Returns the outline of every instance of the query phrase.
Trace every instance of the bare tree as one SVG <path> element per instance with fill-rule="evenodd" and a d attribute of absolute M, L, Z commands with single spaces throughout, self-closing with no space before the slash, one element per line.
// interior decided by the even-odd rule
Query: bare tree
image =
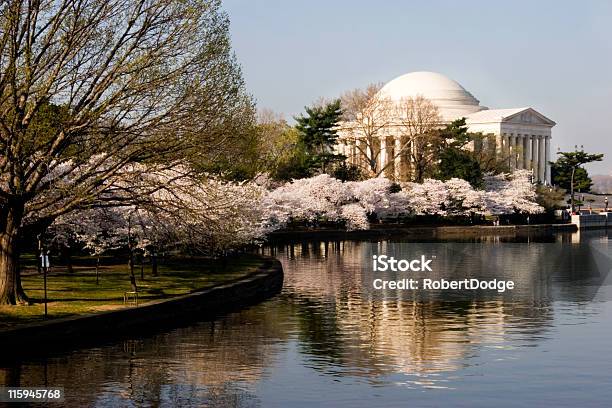
<path fill-rule="evenodd" d="M 511 156 L 510 152 L 502 150 L 500 146 L 497 145 L 496 136 L 495 134 L 472 133 L 471 136 L 474 140 L 469 148 L 473 151 L 474 157 L 479 163 L 483 173 L 492 173 L 496 174 L 503 173 L 507 173 L 512 171 L 510 164 Z M 523 154 L 522 147 L 516 150 L 519 154 Z"/>
<path fill-rule="evenodd" d="M 436 160 L 435 150 L 437 146 L 441 141 L 436 129 L 440 128 L 442 121 L 438 108 L 429 100 L 421 96 L 417 96 L 403 99 L 396 105 L 396 115 L 398 122 L 398 134 L 401 138 L 401 151 L 398 153 L 407 157 L 410 164 L 410 171 L 412 175 L 412 179 L 417 182 L 422 182 L 428 169 L 432 167 L 432 163 Z"/>
<path fill-rule="evenodd" d="M 265 172 L 274 173 L 280 165 L 288 159 L 294 151 L 298 141 L 299 135 L 296 129 L 288 124 L 283 115 L 274 112 L 268 109 L 258 111 L 256 128 L 257 142 L 256 156 L 252 160 L 258 164 L 258 174 Z"/>
<path fill-rule="evenodd" d="M 244 97 L 241 74 L 230 51 L 227 16 L 221 12 L 219 0 L 39 0 L 35 1 L 7 0 L 0 5 L 0 303 L 13 304 L 27 300 L 20 283 L 18 239 L 25 223 L 42 223 L 75 209 L 97 205 L 111 205 L 149 193 L 150 189 L 134 189 L 144 168 L 158 170 L 199 157 L 210 159 L 223 155 L 235 129 L 252 108 L 250 99 Z"/>
<path fill-rule="evenodd" d="M 386 136 L 394 119 L 394 106 L 392 100 L 379 94 L 382 84 L 375 83 L 369 85 L 364 89 L 357 89 L 347 92 L 341 96 L 343 115 L 343 123 L 340 129 L 350 143 L 354 143 L 357 157 L 356 164 L 366 174 L 375 177 L 381 174 L 385 169 L 380 164 L 380 139 Z"/>
<path fill-rule="evenodd" d="M 391 168 L 403 164 L 401 169 L 394 168 L 396 176 L 411 173 L 413 179 L 421 182 L 434 157 L 433 152 L 437 136 L 435 130 L 439 128 L 442 122 L 438 109 L 432 102 L 421 96 L 394 101 L 380 93 L 381 84 L 371 84 L 363 90 L 358 89 L 345 93 L 342 97 L 344 116 L 343 130 L 345 134 L 352 136 L 359 159 L 357 163 L 369 176 L 376 177 L 387 172 Z M 385 143 L 385 161 L 380 160 L 382 139 Z"/>

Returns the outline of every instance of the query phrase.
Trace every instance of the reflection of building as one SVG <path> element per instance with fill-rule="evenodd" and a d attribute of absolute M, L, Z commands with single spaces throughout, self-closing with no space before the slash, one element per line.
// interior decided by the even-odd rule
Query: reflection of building
<path fill-rule="evenodd" d="M 334 364 L 341 364 L 354 375 L 363 375 L 375 379 L 379 375 L 397 372 L 422 375 L 460 369 L 466 356 L 473 354 L 476 347 L 486 344 L 501 344 L 514 334 L 507 330 L 507 324 L 532 326 L 530 331 L 540 331 L 539 325 L 551 319 L 550 308 L 534 308 L 541 300 L 550 298 L 548 280 L 542 278 L 539 267 L 545 254 L 540 246 L 496 245 L 494 253 L 495 263 L 486 262 L 487 245 L 473 244 L 482 252 L 476 252 L 472 263 L 466 266 L 476 277 L 481 274 L 514 279 L 523 290 L 519 293 L 506 295 L 490 294 L 465 298 L 458 302 L 451 301 L 447 294 L 438 293 L 420 297 L 403 297 L 396 292 L 382 299 L 367 290 L 372 277 L 363 270 L 368 267 L 364 260 L 371 257 L 370 250 L 374 244 L 379 252 L 392 253 L 392 242 L 382 241 L 375 244 L 353 241 L 311 242 L 283 246 L 275 255 L 281 259 L 285 273 L 284 292 L 298 310 L 303 309 L 298 315 L 309 316 L 309 322 L 303 328 L 302 339 L 311 338 L 309 353 L 334 359 Z M 451 258 L 437 254 L 440 261 L 446 260 L 434 277 L 452 276 L 460 259 L 456 255 Z M 519 271 L 511 261 L 521 254 L 528 259 Z M 434 376 L 426 381 L 436 381 Z M 419 243 L 411 243 L 412 248 Z"/>
<path fill-rule="evenodd" d="M 486 149 L 507 161 L 511 168 L 533 170 L 537 181 L 550 183 L 550 153 L 551 129 L 556 123 L 530 107 L 506 109 L 490 109 L 480 105 L 478 100 L 458 83 L 441 74 L 430 72 L 413 72 L 398 77 L 387 83 L 376 96 L 397 105 L 406 99 L 422 96 L 438 107 L 443 123 L 447 123 L 465 116 L 470 131 L 492 136 L 484 140 L 482 145 L 477 148 Z M 349 162 L 361 161 L 374 159 L 379 162 L 379 168 L 386 168 L 385 173 L 393 175 L 397 179 L 404 179 L 411 160 L 408 150 L 417 148 L 403 133 L 403 125 L 406 121 L 399 112 L 393 118 L 378 122 L 374 115 L 370 120 L 369 127 L 384 126 L 384 129 L 376 134 L 375 140 L 367 141 L 363 134 L 362 127 L 346 122 L 341 125 L 340 138 L 336 150 L 348 157 Z M 371 143 L 372 147 L 363 147 L 365 143 Z"/>

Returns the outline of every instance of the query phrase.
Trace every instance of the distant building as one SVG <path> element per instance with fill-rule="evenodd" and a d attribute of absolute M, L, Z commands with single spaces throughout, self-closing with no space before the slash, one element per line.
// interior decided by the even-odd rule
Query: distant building
<path fill-rule="evenodd" d="M 457 82 L 439 73 L 427 72 L 412 72 L 391 80 L 379 91 L 378 96 L 397 103 L 408 98 L 422 96 L 437 106 L 443 125 L 464 116 L 470 132 L 481 132 L 486 135 L 491 135 L 491 140 L 495 140 L 495 146 L 481 146 L 493 150 L 507 160 L 510 167 L 516 169 L 532 169 L 536 180 L 541 183 L 550 184 L 551 129 L 556 123 L 530 107 L 503 109 L 490 109 L 481 105 L 477 99 Z M 380 132 L 375 148 L 376 156 L 381 168 L 386 168 L 385 174 L 390 174 L 396 179 L 407 179 L 407 173 L 401 169 L 410 168 L 408 155 L 394 154 L 401 151 L 403 141 L 391 123 L 384 132 Z M 358 147 L 363 142 L 363 138 L 348 121 L 340 126 L 339 141 L 335 151 L 346 155 L 351 163 L 371 159 L 363 156 Z"/>

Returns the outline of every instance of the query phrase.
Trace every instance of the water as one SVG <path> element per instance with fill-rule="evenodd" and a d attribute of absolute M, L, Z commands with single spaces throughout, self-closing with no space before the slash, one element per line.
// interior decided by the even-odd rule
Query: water
<path fill-rule="evenodd" d="M 211 322 L 202 322 L 154 335 L 0 367 L 0 384 L 28 386 L 64 386 L 67 406 L 328 406 L 333 407 L 376 406 L 541 406 L 596 407 L 609 405 L 612 397 L 612 284 L 609 238 L 605 233 L 597 232 L 528 239 L 479 238 L 473 243 L 382 241 L 308 242 L 265 249 L 282 261 L 286 276 L 283 292 L 269 301 Z M 450 292 L 372 291 L 371 254 L 384 253 L 410 257 L 420 252 L 434 257 L 433 272 L 416 274 L 421 277 L 514 279 L 517 289 L 500 293 L 489 291 Z"/>

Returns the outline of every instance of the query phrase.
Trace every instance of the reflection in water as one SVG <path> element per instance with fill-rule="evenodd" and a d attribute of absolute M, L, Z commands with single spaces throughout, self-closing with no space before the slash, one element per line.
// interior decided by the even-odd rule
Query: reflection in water
<path fill-rule="evenodd" d="M 66 387 L 69 403 L 80 406 L 121 406 L 126 399 L 132 401 L 139 406 L 157 406 L 161 403 L 171 401 L 173 405 L 197 405 L 208 403 L 214 406 L 225 405 L 242 406 L 256 398 L 253 392 L 255 383 L 261 378 L 264 368 L 270 364 L 278 342 L 286 340 L 286 331 L 279 328 L 279 322 L 271 315 L 265 315 L 251 309 L 216 322 L 205 322 L 192 327 L 176 329 L 167 333 L 145 338 L 125 341 L 98 348 L 82 350 L 41 362 L 17 364 L 0 371 L 5 377 L 0 377 L 0 383 L 24 386 L 47 384 Z"/>
<path fill-rule="evenodd" d="M 0 370 L 0 384 L 27 386 L 65 386 L 68 405 L 91 406 L 202 406 L 286 405 L 306 401 L 322 403 L 331 400 L 330 406 L 357 405 L 369 402 L 402 405 L 408 398 L 417 403 L 437 405 L 448 402 L 488 406 L 491 400 L 478 400 L 471 391 L 515 389 L 528 378 L 549 378 L 547 392 L 563 394 L 562 383 L 574 381 L 575 370 L 584 370 L 581 364 L 610 374 L 610 358 L 600 359 L 600 339 L 585 330 L 611 316 L 609 283 L 610 253 L 607 234 L 597 233 L 517 238 L 485 237 L 462 243 L 439 242 L 353 241 L 291 243 L 265 248 L 264 252 L 279 257 L 286 273 L 283 294 L 265 303 L 211 322 L 204 322 L 155 335 L 29 362 L 6 364 Z M 435 267 L 427 278 L 499 278 L 515 280 L 516 290 L 503 293 L 475 291 L 471 293 L 386 291 L 381 293 L 370 290 L 373 275 L 369 262 L 373 253 L 409 258 L 422 253 L 436 257 Z M 574 337 L 573 327 L 581 327 L 581 341 L 592 345 L 580 358 L 549 359 L 560 341 L 563 349 L 582 349 Z M 585 392 L 583 400 L 599 401 L 611 391 Z M 527 392 L 516 397 L 526 405 L 538 401 L 537 394 Z M 594 388 L 609 375 L 595 376 L 590 383 Z M 561 404 L 572 400 L 559 398 Z"/>

